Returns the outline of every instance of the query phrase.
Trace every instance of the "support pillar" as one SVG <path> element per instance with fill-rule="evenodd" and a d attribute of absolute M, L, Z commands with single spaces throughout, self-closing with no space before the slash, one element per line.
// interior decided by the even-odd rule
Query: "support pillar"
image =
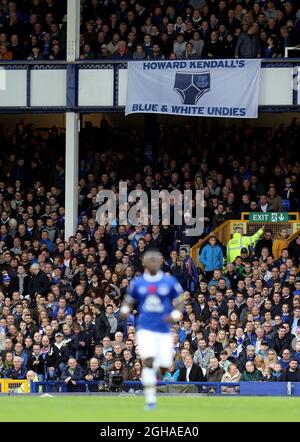
<path fill-rule="evenodd" d="M 79 157 L 79 144 L 80 114 L 73 112 L 66 112 L 66 151 L 65 160 L 66 164 L 65 171 L 65 240 L 74 235 L 76 231 L 78 219 L 78 179 Z M 76 103 L 76 99 L 74 85 L 75 72 L 72 68 L 75 61 L 79 59 L 80 51 L 79 47 L 80 29 L 80 0 L 67 0 L 67 62 L 70 66 L 70 72 L 67 76 L 67 100 L 68 106 L 72 109 Z"/>
<path fill-rule="evenodd" d="M 67 62 L 71 63 L 79 59 L 80 51 L 79 38 L 80 40 L 80 0 L 68 0 L 67 7 Z"/>
<path fill-rule="evenodd" d="M 65 183 L 65 240 L 68 240 L 69 237 L 75 234 L 77 226 L 78 214 L 78 179 L 79 157 L 79 133 L 80 117 L 78 113 L 70 112 L 66 112 L 66 154 Z"/>

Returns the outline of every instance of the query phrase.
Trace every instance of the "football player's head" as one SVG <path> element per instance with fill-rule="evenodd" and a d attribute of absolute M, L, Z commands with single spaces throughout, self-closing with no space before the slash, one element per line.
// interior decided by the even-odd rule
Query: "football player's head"
<path fill-rule="evenodd" d="M 145 268 L 150 274 L 154 274 L 158 272 L 162 266 L 163 260 L 161 253 L 157 250 L 149 250 L 144 254 L 143 259 L 143 264 Z"/>

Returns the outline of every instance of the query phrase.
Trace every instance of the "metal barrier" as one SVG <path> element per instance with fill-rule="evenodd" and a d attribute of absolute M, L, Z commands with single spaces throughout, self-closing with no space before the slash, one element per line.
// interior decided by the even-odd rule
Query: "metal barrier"
<path fill-rule="evenodd" d="M 108 112 L 119 111 L 123 112 L 126 101 L 127 77 L 127 62 L 116 60 L 95 60 L 71 62 L 61 61 L 10 61 L 0 60 L 0 67 L 5 79 L 5 88 L 0 91 L 0 113 L 13 113 L 33 111 L 46 113 L 53 112 Z M 297 88 L 293 87 L 300 79 L 299 59 L 265 59 L 262 63 L 259 98 L 259 111 L 295 111 L 299 112 L 300 102 L 300 95 Z M 47 84 L 47 89 L 43 86 Z"/>
<path fill-rule="evenodd" d="M 5 379 L 1 379 L 0 382 L 0 393 L 29 393 L 30 391 L 30 385 L 28 381 L 26 380 L 19 380 Z"/>
<path fill-rule="evenodd" d="M 225 396 L 229 395 L 250 396 L 300 396 L 300 383 L 280 382 L 247 382 L 233 383 L 211 382 L 158 382 L 157 385 L 159 392 L 177 394 L 194 393 L 212 395 L 218 395 Z M 82 393 L 86 394 L 93 393 L 105 394 L 106 392 L 98 389 L 104 382 L 94 382 L 78 381 L 75 386 L 71 386 L 62 381 L 46 381 L 42 382 L 31 382 L 30 389 L 30 393 Z M 143 389 L 141 382 L 135 381 L 125 381 L 121 389 L 116 390 L 119 393 L 129 393 L 133 394 L 140 393 Z M 183 387 L 191 387 L 185 389 Z"/>

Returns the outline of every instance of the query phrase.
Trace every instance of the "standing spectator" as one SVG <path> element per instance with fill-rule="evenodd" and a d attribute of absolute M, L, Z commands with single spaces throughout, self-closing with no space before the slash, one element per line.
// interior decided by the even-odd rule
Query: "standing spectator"
<path fill-rule="evenodd" d="M 257 58 L 261 56 L 261 51 L 258 36 L 258 28 L 257 24 L 250 24 L 246 32 L 241 33 L 238 38 L 235 50 L 235 58 Z"/>
<path fill-rule="evenodd" d="M 289 236 L 288 232 L 286 228 L 282 229 L 281 229 L 278 235 L 274 241 L 272 249 L 272 253 L 275 260 L 279 259 L 281 255 L 283 250 L 288 248 L 289 243 L 288 240 L 288 236 Z"/>
<path fill-rule="evenodd" d="M 28 284 L 28 291 L 29 295 L 33 296 L 37 294 L 38 293 L 45 294 L 48 289 L 49 285 L 49 281 L 46 275 L 40 268 L 39 264 L 36 263 L 31 265 L 30 269 L 31 275 Z"/>
<path fill-rule="evenodd" d="M 217 244 L 217 240 L 215 234 L 210 234 L 209 243 L 203 247 L 200 256 L 200 262 L 204 265 L 204 269 L 207 279 L 211 279 L 214 269 L 221 269 L 223 266 L 223 252 L 221 247 Z"/>

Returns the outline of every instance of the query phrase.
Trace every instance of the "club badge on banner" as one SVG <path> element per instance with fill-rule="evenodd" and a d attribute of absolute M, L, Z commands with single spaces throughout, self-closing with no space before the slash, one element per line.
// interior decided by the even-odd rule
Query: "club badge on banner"
<path fill-rule="evenodd" d="M 128 78 L 126 107 L 125 114 L 140 113 L 150 113 L 193 116 L 224 117 L 239 118 L 258 118 L 258 102 L 261 61 L 257 59 L 235 59 L 233 60 L 160 60 L 132 61 L 128 62 Z"/>

